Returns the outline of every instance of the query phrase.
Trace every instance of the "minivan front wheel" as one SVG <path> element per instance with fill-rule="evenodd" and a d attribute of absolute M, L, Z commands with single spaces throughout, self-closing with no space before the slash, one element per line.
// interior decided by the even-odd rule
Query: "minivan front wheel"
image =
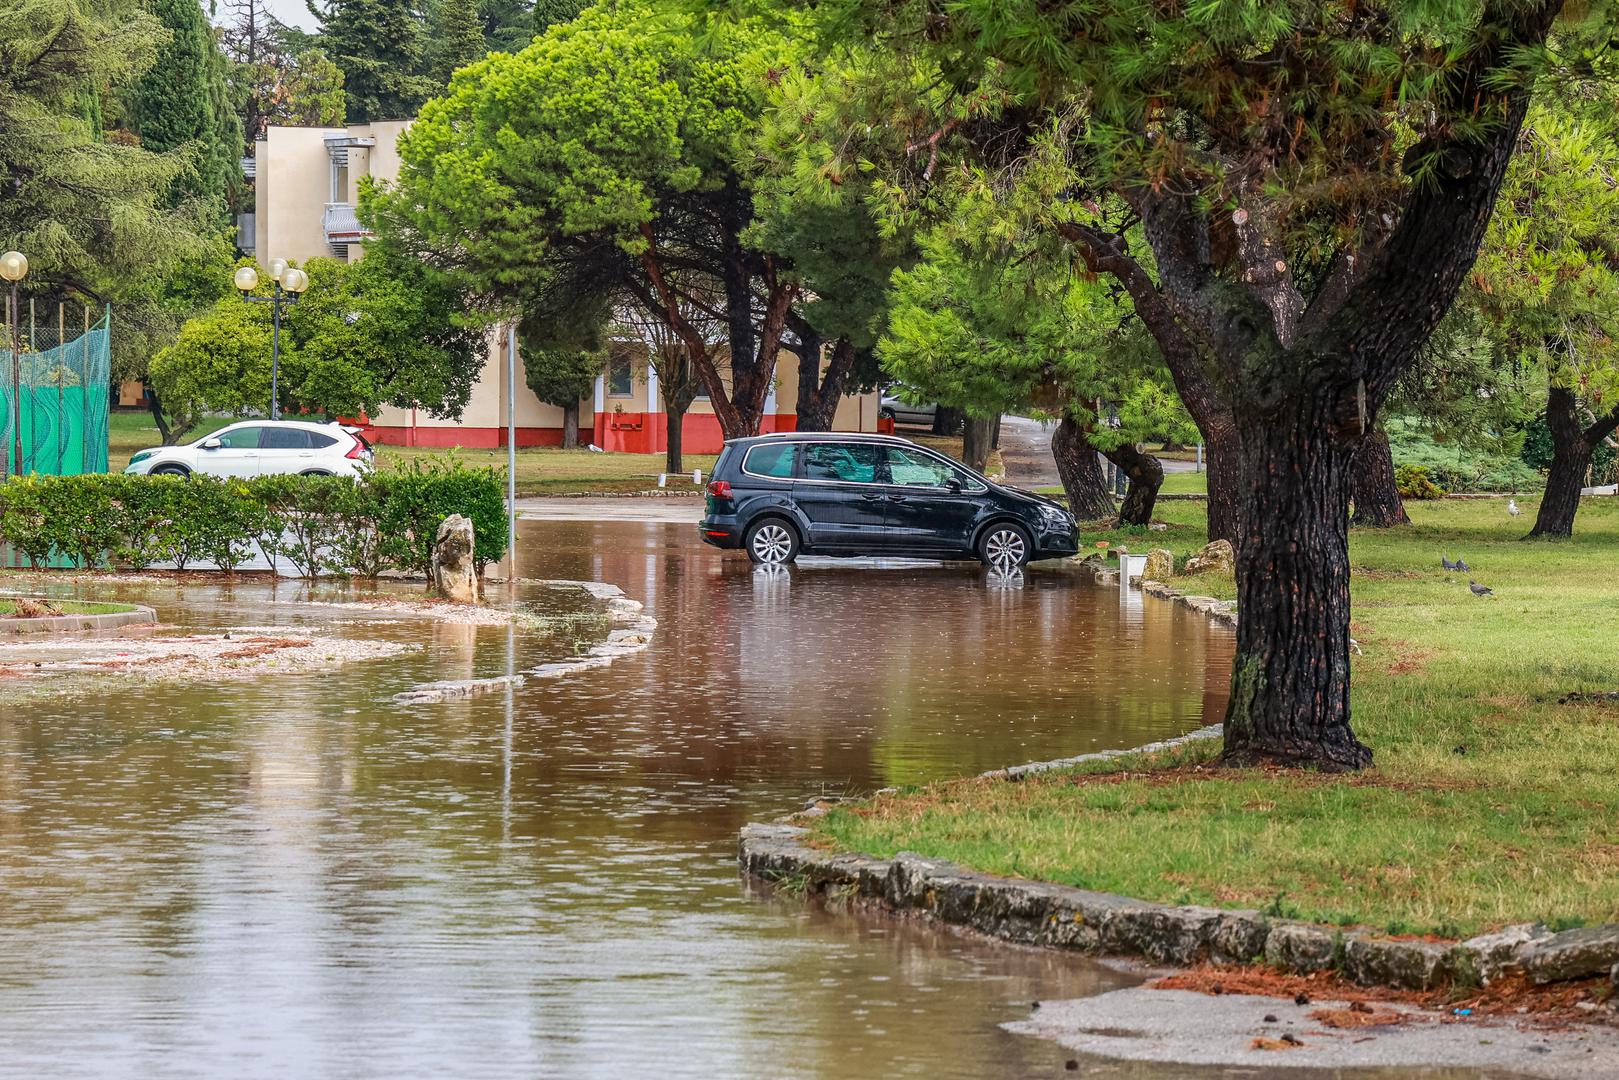
<path fill-rule="evenodd" d="M 796 559 L 800 545 L 796 530 L 783 519 L 772 517 L 760 520 L 749 527 L 744 539 L 744 544 L 751 562 L 767 565 L 780 565 L 790 563 Z"/>
<path fill-rule="evenodd" d="M 985 529 L 978 542 L 978 556 L 985 565 L 998 569 L 1013 569 L 1021 567 L 1027 563 L 1031 554 L 1032 543 L 1029 534 L 1019 526 L 1008 522 L 998 522 Z"/>

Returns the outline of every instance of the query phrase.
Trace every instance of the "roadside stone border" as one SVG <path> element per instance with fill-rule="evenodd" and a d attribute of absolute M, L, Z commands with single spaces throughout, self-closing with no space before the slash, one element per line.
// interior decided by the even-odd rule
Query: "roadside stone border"
<path fill-rule="evenodd" d="M 1127 756 L 1160 752 L 1196 742 L 1219 738 L 1223 732 L 1223 724 L 1214 724 L 1181 736 L 1128 749 L 1109 749 L 1066 758 L 1007 767 L 981 773 L 978 778 L 1018 781 L 1043 772 L 1065 769 L 1092 762 L 1108 761 Z"/>
<path fill-rule="evenodd" d="M 0 634 L 70 633 L 107 630 L 130 625 L 155 625 L 157 620 L 154 608 L 137 606 L 130 611 L 93 614 L 72 614 L 26 618 L 12 618 L 0 619 Z"/>
<path fill-rule="evenodd" d="M 1195 612 L 1206 615 L 1212 621 L 1234 628 L 1237 622 L 1237 608 L 1235 602 L 1205 596 L 1187 595 L 1165 583 L 1151 580 L 1145 580 L 1140 583 L 1142 593 L 1180 604 Z"/>
<path fill-rule="evenodd" d="M 417 685 L 394 696 L 394 701 L 401 704 L 426 704 L 473 697 L 509 687 L 520 687 L 530 679 L 552 679 L 607 665 L 622 657 L 646 649 L 657 626 L 657 619 L 644 614 L 644 604 L 626 596 L 618 586 L 608 583 L 566 580 L 543 580 L 542 585 L 579 588 L 605 603 L 606 613 L 615 625 L 604 640 L 576 659 L 546 663 L 515 674 L 478 679 L 448 680 Z"/>
<path fill-rule="evenodd" d="M 808 830 L 794 825 L 754 823 L 741 830 L 738 857 L 743 874 L 795 890 L 873 904 L 891 911 L 923 915 L 1015 943 L 1092 953 L 1141 957 L 1156 963 L 1187 966 L 1201 962 L 1244 964 L 1262 962 L 1293 974 L 1334 969 L 1361 985 L 1421 990 L 1449 983 L 1487 983 L 1508 972 L 1522 971 L 1536 984 L 1607 974 L 1619 980 L 1619 924 L 1553 933 L 1539 924 L 1517 925 L 1459 942 L 1379 938 L 1357 928 L 1341 929 L 1270 917 L 1258 911 L 1166 905 L 1051 883 L 1014 879 L 971 870 L 949 861 L 902 852 L 891 859 L 825 852 L 806 844 Z"/>

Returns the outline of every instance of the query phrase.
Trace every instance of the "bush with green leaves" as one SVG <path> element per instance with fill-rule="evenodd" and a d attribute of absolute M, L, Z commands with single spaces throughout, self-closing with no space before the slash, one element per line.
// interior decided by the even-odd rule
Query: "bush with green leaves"
<path fill-rule="evenodd" d="M 1441 498 L 1447 491 L 1430 477 L 1428 469 L 1419 465 L 1401 465 L 1396 468 L 1396 486 L 1401 497 L 1405 499 L 1426 500 Z"/>
<path fill-rule="evenodd" d="M 473 520 L 478 568 L 505 555 L 507 534 L 503 476 L 495 469 L 469 468 L 452 457 L 415 462 L 404 468 L 371 473 L 359 479 L 327 476 L 270 476 L 249 478 L 98 475 L 16 478 L 0 484 L 0 540 L 37 567 L 68 561 L 79 567 L 172 565 L 181 570 L 206 566 L 232 572 L 258 552 L 274 566 L 283 558 L 304 578 L 331 572 L 371 578 L 388 569 L 427 574 L 438 525 L 456 512 Z"/>

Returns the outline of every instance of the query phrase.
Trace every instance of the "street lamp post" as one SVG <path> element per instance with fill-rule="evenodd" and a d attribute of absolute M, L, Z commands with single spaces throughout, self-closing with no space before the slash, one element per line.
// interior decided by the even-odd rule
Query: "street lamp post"
<path fill-rule="evenodd" d="M 255 296 L 251 294 L 259 283 L 259 274 L 251 265 L 237 268 L 233 276 L 233 283 L 247 301 L 272 304 L 273 325 L 272 336 L 272 377 L 270 407 L 270 419 L 279 420 L 278 374 L 279 362 L 279 333 L 283 311 L 298 300 L 309 284 L 308 276 L 303 270 L 288 266 L 285 260 L 275 259 L 270 262 L 270 273 L 275 283 L 274 294 L 268 297 Z"/>
<path fill-rule="evenodd" d="M 11 371 L 14 448 L 13 471 L 19 476 L 23 469 L 23 449 L 21 427 L 20 316 L 18 296 L 19 283 L 27 274 L 28 262 L 24 254 L 13 250 L 0 255 L 0 276 L 10 283 L 10 294 L 8 310 L 8 327 L 12 358 Z M 0 450 L 0 464 L 4 464 L 5 453 Z"/>

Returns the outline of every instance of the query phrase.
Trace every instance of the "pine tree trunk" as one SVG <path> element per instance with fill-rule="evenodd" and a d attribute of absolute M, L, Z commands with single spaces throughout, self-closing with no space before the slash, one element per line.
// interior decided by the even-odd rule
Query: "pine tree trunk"
<path fill-rule="evenodd" d="M 564 449 L 575 449 L 578 445 L 579 417 L 580 412 L 578 400 L 574 400 L 563 406 L 563 441 L 562 445 Z"/>
<path fill-rule="evenodd" d="M 1162 464 L 1155 456 L 1142 452 L 1135 444 L 1128 444 L 1105 453 L 1106 458 L 1123 472 L 1130 481 L 1127 494 L 1118 512 L 1119 524 L 1140 525 L 1150 524 L 1157 496 L 1163 482 L 1164 474 Z"/>
<path fill-rule="evenodd" d="M 672 409 L 666 401 L 666 421 L 667 425 L 666 444 L 666 471 L 670 473 L 684 473 L 682 451 L 684 418 L 688 405 L 676 403 Z"/>
<path fill-rule="evenodd" d="M 962 429 L 963 415 L 961 410 L 940 405 L 936 407 L 932 430 L 932 434 L 944 436 L 956 435 Z"/>
<path fill-rule="evenodd" d="M 1051 445 L 1058 472 L 1073 515 L 1080 521 L 1092 521 L 1112 518 L 1116 509 L 1097 454 L 1084 428 L 1065 415 L 1054 430 Z"/>
<path fill-rule="evenodd" d="M 1392 455 L 1386 430 L 1379 424 L 1365 437 L 1356 453 L 1354 472 L 1354 511 L 1351 523 L 1352 527 L 1385 528 L 1411 524 L 1397 486 Z"/>
<path fill-rule="evenodd" d="M 968 415 L 965 423 L 963 437 L 963 460 L 971 468 L 981 473 L 985 471 L 991 448 L 992 433 L 996 417 L 977 417 Z"/>
<path fill-rule="evenodd" d="M 1530 538 L 1563 538 L 1571 536 L 1581 494 L 1593 454 L 1594 444 L 1587 440 L 1580 420 L 1577 396 L 1569 389 L 1553 387 L 1548 395 L 1547 422 L 1553 443 L 1553 459 L 1550 467 L 1545 491 Z"/>
<path fill-rule="evenodd" d="M 1372 752 L 1357 740 L 1350 726 L 1348 502 L 1355 446 L 1333 438 L 1331 418 L 1316 413 L 1306 401 L 1292 417 L 1269 414 L 1240 425 L 1246 481 L 1241 498 L 1236 570 L 1239 618 L 1230 698 L 1224 732 L 1226 762 L 1242 765 L 1270 762 L 1340 771 L 1370 766 Z"/>
<path fill-rule="evenodd" d="M 1208 493 L 1207 510 L 1207 531 L 1209 540 L 1226 539 L 1235 547 L 1239 544 L 1241 519 L 1240 508 L 1243 463 L 1241 442 L 1237 437 L 1235 426 L 1228 417 L 1211 423 L 1203 431 L 1205 442 L 1205 474 Z"/>

